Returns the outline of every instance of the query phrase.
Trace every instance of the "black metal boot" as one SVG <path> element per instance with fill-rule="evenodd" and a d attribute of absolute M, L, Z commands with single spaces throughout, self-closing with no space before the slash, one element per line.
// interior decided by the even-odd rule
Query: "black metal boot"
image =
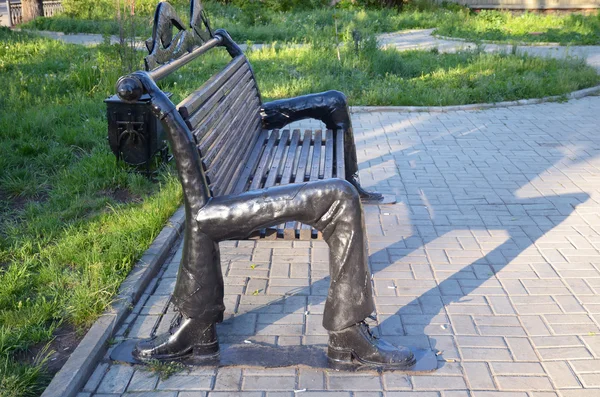
<path fill-rule="evenodd" d="M 169 331 L 154 338 L 148 340 L 144 340 L 138 343 L 132 354 L 136 359 L 141 361 L 156 360 L 173 360 L 188 356 L 193 354 L 197 358 L 214 358 L 218 356 L 219 352 L 219 346 L 217 338 L 215 323 L 205 324 L 191 318 L 184 318 L 180 313 L 173 321 Z"/>
<path fill-rule="evenodd" d="M 358 181 L 356 174 L 348 178 L 347 177 L 347 181 L 351 183 L 357 190 L 363 204 L 378 204 L 385 200 L 382 194 L 375 192 L 371 192 L 367 191 L 363 188 Z"/>
<path fill-rule="evenodd" d="M 367 324 L 363 321 L 355 325 L 336 332 L 330 332 L 329 336 L 328 351 L 328 357 L 334 363 L 350 364 L 354 360 L 363 365 L 388 369 L 407 369 L 417 362 L 412 352 L 407 347 L 397 347 L 373 335 Z"/>

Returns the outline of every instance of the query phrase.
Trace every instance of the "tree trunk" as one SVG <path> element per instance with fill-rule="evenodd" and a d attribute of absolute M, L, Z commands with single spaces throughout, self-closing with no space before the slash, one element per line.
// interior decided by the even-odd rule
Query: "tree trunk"
<path fill-rule="evenodd" d="M 381 0 L 382 5 L 389 8 L 396 8 L 400 11 L 402 10 L 403 6 L 403 0 Z"/>
<path fill-rule="evenodd" d="M 39 16 L 43 16 L 43 0 L 22 0 L 22 20 L 24 23 L 32 20 Z"/>

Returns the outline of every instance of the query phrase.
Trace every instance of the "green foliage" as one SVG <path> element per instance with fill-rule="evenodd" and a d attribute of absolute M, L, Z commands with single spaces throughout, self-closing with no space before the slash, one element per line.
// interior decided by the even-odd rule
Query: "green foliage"
<path fill-rule="evenodd" d="M 88 19 L 109 19 L 114 17 L 117 12 L 117 5 L 122 5 L 126 2 L 128 3 L 132 0 L 63 0 L 62 2 L 65 15 L 73 18 Z M 158 0 L 134 0 L 134 5 L 135 13 L 144 16 L 152 16 L 158 3 Z M 168 0 L 173 6 L 189 6 L 189 0 Z"/>
<path fill-rule="evenodd" d="M 190 370 L 184 364 L 177 362 L 167 362 L 156 360 L 150 360 L 144 368 L 147 371 L 158 375 L 160 380 L 166 380 L 172 376 L 182 372 L 185 370 Z"/>
<path fill-rule="evenodd" d="M 26 360 L 28 348 L 49 342 L 59 324 L 69 322 L 84 330 L 110 304 L 121 282 L 179 204 L 181 197 L 178 181 L 170 170 L 163 172 L 159 186 L 151 184 L 144 177 L 115 166 L 115 159 L 106 144 L 106 121 L 103 101 L 112 91 L 120 69 L 118 50 L 113 47 L 103 47 L 93 50 L 0 29 L 0 73 L 3 83 L 0 87 L 0 165 L 3 170 L 0 177 L 0 396 L 38 396 L 48 380 L 43 369 L 43 360 L 32 361 Z M 112 193 L 119 191 L 131 199 L 123 201 Z"/>
<path fill-rule="evenodd" d="M 440 54 L 435 51 L 412 51 L 378 50 L 373 39 L 368 37 L 359 43 L 359 52 L 355 51 L 355 43 L 347 43 L 341 50 L 341 62 L 337 60 L 334 46 L 326 43 L 299 48 L 288 47 L 268 48 L 251 52 L 250 56 L 265 100 L 281 98 L 334 89 L 345 92 L 351 105 L 440 106 L 495 102 L 559 95 L 598 84 L 600 79 L 594 69 L 577 59 L 557 60 L 510 54 L 493 54 L 476 51 L 465 51 L 452 54 Z"/>
<path fill-rule="evenodd" d="M 324 37 L 328 39 L 334 36 L 334 23 L 336 19 L 341 30 L 357 29 L 375 33 L 422 28 L 437 28 L 436 33 L 476 41 L 480 40 L 538 42 L 557 42 L 563 44 L 593 45 L 600 43 L 600 13 L 592 15 L 568 14 L 544 14 L 530 13 L 516 14 L 498 11 L 483 11 L 476 13 L 454 3 L 437 4 L 427 0 L 407 2 L 401 12 L 394 8 L 380 8 L 378 0 L 344 0 L 336 6 L 337 10 L 327 5 L 330 0 L 293 0 L 277 1 L 236 0 L 225 6 L 223 1 L 212 1 L 204 2 L 213 26 L 217 28 L 226 28 L 236 40 L 242 42 L 248 40 L 255 42 L 319 40 Z M 115 17 L 114 0 L 69 0 L 66 5 L 67 15 L 50 18 L 38 18 L 24 26 L 29 28 L 77 33 L 85 32 L 118 34 L 119 27 Z M 136 0 L 136 33 L 147 38 L 151 33 L 154 2 L 147 0 Z M 187 16 L 187 0 L 177 0 L 174 2 L 182 17 Z"/>
<path fill-rule="evenodd" d="M 594 15 L 568 14 L 540 14 L 527 12 L 520 14 L 488 10 L 484 10 L 478 13 L 465 13 L 459 21 L 450 19 L 443 21 L 437 27 L 436 33 L 441 35 L 464 38 L 473 41 L 485 40 L 500 41 L 537 42 L 556 42 L 561 44 L 594 45 L 600 44 L 600 12 Z"/>

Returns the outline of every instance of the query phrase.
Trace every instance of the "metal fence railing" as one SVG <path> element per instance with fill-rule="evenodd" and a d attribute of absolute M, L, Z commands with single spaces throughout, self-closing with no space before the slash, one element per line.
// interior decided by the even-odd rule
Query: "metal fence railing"
<path fill-rule="evenodd" d="M 7 8 L 8 14 L 8 18 L 9 26 L 14 26 L 22 22 L 22 9 L 21 2 L 17 1 L 5 0 Z M 54 15 L 62 11 L 63 9 L 61 0 L 44 0 L 43 3 L 43 12 L 44 16 L 49 17 Z"/>

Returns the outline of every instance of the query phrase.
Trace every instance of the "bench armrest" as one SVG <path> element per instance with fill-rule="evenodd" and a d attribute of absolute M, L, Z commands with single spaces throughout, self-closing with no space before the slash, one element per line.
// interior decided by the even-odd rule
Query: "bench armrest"
<path fill-rule="evenodd" d="M 346 131 L 351 130 L 352 128 L 347 101 L 345 95 L 338 91 L 328 91 L 321 93 L 307 95 L 294 98 L 278 100 L 272 102 L 264 103 L 261 108 L 261 113 L 263 128 L 268 129 L 273 129 L 280 128 L 292 122 L 305 119 L 313 118 L 324 122 L 327 128 L 333 130 L 342 129 Z"/>

